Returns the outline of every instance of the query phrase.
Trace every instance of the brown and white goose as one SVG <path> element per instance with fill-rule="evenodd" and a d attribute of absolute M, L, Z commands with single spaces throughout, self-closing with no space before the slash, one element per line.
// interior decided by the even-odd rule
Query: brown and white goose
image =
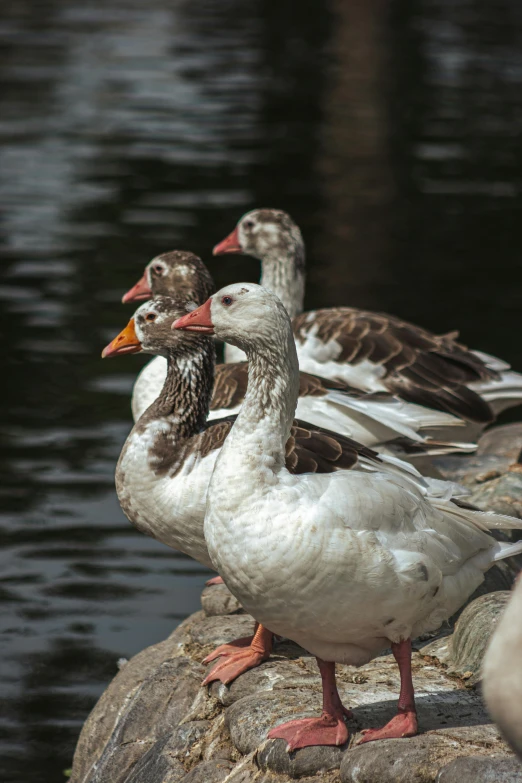
<path fill-rule="evenodd" d="M 473 444 L 454 443 L 460 440 L 454 429 L 461 428 L 462 422 L 450 414 L 421 407 L 384 392 L 376 394 L 346 388 L 345 384 L 301 372 L 297 416 L 316 425 L 328 428 L 372 447 L 394 453 L 416 456 L 473 448 Z M 123 298 L 124 302 L 139 301 L 157 295 L 173 295 L 197 306 L 203 303 L 214 291 L 213 281 L 204 263 L 191 252 L 173 251 L 158 256 L 147 265 L 143 276 Z M 245 361 L 216 366 L 215 382 L 210 411 L 211 419 L 238 413 L 246 392 L 248 367 Z M 135 382 L 132 398 L 132 410 L 135 422 L 161 392 L 166 374 L 166 358 L 158 356 L 146 365 Z M 431 433 L 437 431 L 437 443 L 431 437 Z"/>
<path fill-rule="evenodd" d="M 186 303 L 169 297 L 156 297 L 139 308 L 127 326 L 103 351 L 103 358 L 142 352 L 161 354 L 167 360 L 167 372 L 162 392 L 134 426 L 121 452 L 116 471 L 116 487 L 121 506 L 128 519 L 141 531 L 190 556 L 208 567 L 212 567 L 203 533 L 207 489 L 217 456 L 235 420 L 234 416 L 212 421 L 207 420 L 213 385 L 215 351 L 213 338 L 171 330 L 172 323 L 187 311 Z M 392 457 L 380 456 L 374 451 L 343 436 L 296 420 L 286 444 L 286 465 L 292 474 L 346 470 L 357 464 L 361 470 L 370 471 L 378 469 L 406 477 L 423 491 L 443 495 L 459 492 L 450 483 L 422 478 L 412 466 Z M 244 640 L 219 649 L 209 660 L 221 654 L 232 654 L 212 671 L 207 680 L 220 679 L 226 683 L 269 656 L 272 634 L 260 627 L 251 645 L 246 648 Z"/>
<path fill-rule="evenodd" d="M 244 253 L 259 259 L 262 267 L 261 284 L 280 298 L 291 317 L 301 370 L 344 382 L 367 392 L 388 392 L 399 396 L 404 400 L 453 414 L 469 424 L 461 436 L 465 440 L 474 439 L 480 430 L 504 409 L 522 402 L 522 375 L 511 371 L 507 363 L 468 348 L 457 342 L 458 333 L 436 335 L 393 316 L 344 307 L 327 308 L 303 313 L 305 273 L 305 248 L 300 229 L 286 212 L 273 209 L 256 209 L 243 216 L 232 233 L 214 248 L 213 254 Z M 228 354 L 237 360 L 238 352 Z"/>

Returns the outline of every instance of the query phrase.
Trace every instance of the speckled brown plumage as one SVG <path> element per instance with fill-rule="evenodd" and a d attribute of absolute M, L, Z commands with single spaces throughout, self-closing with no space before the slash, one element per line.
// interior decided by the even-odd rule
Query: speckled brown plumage
<path fill-rule="evenodd" d="M 248 378 L 248 362 L 238 362 L 227 364 L 221 364 L 216 367 L 214 389 L 211 404 L 211 410 L 218 410 L 232 408 L 242 404 L 246 393 Z M 334 381 L 330 381 L 310 374 L 301 372 L 300 377 L 299 397 L 305 397 L 310 396 L 319 397 L 327 395 L 329 390 L 352 391 L 358 398 L 364 394 L 357 390 L 350 390 L 345 384 Z"/>
<path fill-rule="evenodd" d="M 215 286 L 212 278 L 207 268 L 200 258 L 191 252 L 179 250 L 173 250 L 159 255 L 147 265 L 146 273 L 153 296 L 176 296 L 180 301 L 193 302 L 198 305 L 202 304 L 215 292 Z M 161 270 L 163 265 L 156 262 L 163 262 L 165 269 Z"/>
<path fill-rule="evenodd" d="M 382 366 L 385 371 L 382 381 L 390 392 L 412 402 L 445 411 L 474 422 L 487 423 L 495 418 L 490 407 L 477 393 L 466 387 L 468 383 L 491 380 L 499 376 L 477 356 L 456 341 L 457 333 L 439 336 L 388 315 L 370 313 L 349 308 L 330 308 L 306 313 L 293 319 L 293 329 L 297 341 L 303 343 L 312 330 L 315 338 L 325 343 L 333 340 L 341 347 L 336 362 L 356 365 L 366 359 Z"/>
<path fill-rule="evenodd" d="M 322 428 L 316 427 L 296 419 L 291 429 L 291 433 L 286 445 L 285 462 L 287 468 L 292 474 L 313 473 L 330 473 L 340 469 L 350 469 L 357 465 L 360 455 L 379 465 L 381 461 L 376 452 L 350 439 Z M 178 442 L 175 453 L 171 446 L 168 457 L 155 467 L 155 474 L 174 476 L 181 468 L 184 461 L 190 457 L 204 458 L 213 450 L 221 448 L 237 417 L 231 416 L 207 422 L 203 430 L 182 443 Z M 154 459 L 152 450 L 150 458 Z"/>

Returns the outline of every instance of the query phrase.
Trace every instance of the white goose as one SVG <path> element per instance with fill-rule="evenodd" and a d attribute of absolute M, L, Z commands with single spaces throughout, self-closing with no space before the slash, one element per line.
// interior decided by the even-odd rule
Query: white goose
<path fill-rule="evenodd" d="M 167 372 L 162 392 L 135 425 L 123 447 L 116 470 L 116 488 L 122 509 L 128 518 L 138 529 L 209 567 L 211 563 L 203 533 L 207 489 L 216 458 L 233 424 L 234 416 L 207 422 L 210 399 L 212 394 L 215 353 L 213 340 L 171 330 L 172 322 L 187 311 L 184 301 L 166 297 L 157 297 L 138 309 L 126 328 L 105 348 L 102 355 L 108 357 L 140 352 L 161 354 L 167 361 Z M 348 469 L 356 462 L 365 470 L 384 470 L 406 476 L 426 492 L 452 495 L 461 490 L 450 483 L 422 478 L 415 468 L 392 457 L 385 457 L 340 435 L 296 421 L 286 445 L 286 464 L 292 472 L 329 472 Z M 253 639 L 239 640 L 219 649 L 205 660 L 209 661 L 221 655 L 227 656 L 208 675 L 206 683 L 216 679 L 227 682 L 269 657 L 273 636 L 261 626 Z"/>
<path fill-rule="evenodd" d="M 300 230 L 287 213 L 272 209 L 257 209 L 243 216 L 232 233 L 214 248 L 214 254 L 244 253 L 260 259 L 262 267 L 261 284 L 279 296 L 293 320 L 293 328 L 301 370 L 344 382 L 362 390 L 372 392 L 387 391 L 411 402 L 450 413 L 469 423 L 459 434 L 461 440 L 474 440 L 484 426 L 504 409 L 522 403 L 522 375 L 513 372 L 505 362 L 477 351 L 472 351 L 457 342 L 458 332 L 439 336 L 392 316 L 345 307 L 335 307 L 303 313 L 305 274 L 305 248 Z M 226 357 L 237 361 L 240 354 L 237 348 L 232 348 Z"/>
<path fill-rule="evenodd" d="M 391 453 L 408 455 L 412 457 L 446 453 L 459 450 L 473 450 L 474 443 L 461 443 L 454 431 L 464 425 L 461 420 L 445 412 L 427 409 L 386 393 L 373 394 L 348 389 L 340 383 L 301 372 L 299 397 L 296 414 L 298 418 L 335 431 L 371 447 Z M 159 295 L 172 295 L 196 305 L 202 304 L 215 290 L 211 276 L 202 261 L 192 253 L 183 251 L 171 251 L 155 258 L 147 265 L 143 277 L 123 296 L 123 302 L 133 302 Z M 214 419 L 238 413 L 246 391 L 247 367 L 245 361 L 216 366 L 214 394 L 211 403 L 209 418 Z M 135 422 L 160 394 L 167 373 L 167 361 L 159 355 L 145 366 L 135 382 L 132 398 L 132 410 Z M 432 431 L 438 433 L 436 442 L 431 437 Z"/>
<path fill-rule="evenodd" d="M 518 577 L 511 598 L 498 622 L 487 649 L 483 665 L 483 693 L 489 711 L 507 741 L 521 760 L 522 758 L 522 665 L 521 661 L 522 639 L 522 579 Z"/>
<path fill-rule="evenodd" d="M 433 630 L 460 607 L 482 581 L 484 572 L 498 560 L 522 551 L 522 543 L 498 543 L 487 531 L 498 527 L 522 529 L 522 520 L 458 507 L 446 499 L 430 497 L 407 479 L 379 472 L 342 471 L 327 475 L 291 474 L 285 466 L 285 449 L 295 408 L 298 388 L 298 364 L 291 324 L 284 307 L 274 294 L 256 285 L 245 283 L 224 288 L 198 309 L 180 318 L 173 327 L 214 335 L 244 350 L 249 358 L 249 384 L 243 407 L 217 458 L 210 484 L 204 530 L 210 556 L 231 591 L 255 618 L 276 633 L 291 638 L 317 656 L 323 684 L 323 715 L 317 719 L 294 720 L 271 731 L 268 737 L 285 739 L 289 750 L 316 744 L 342 744 L 349 738 L 342 705 L 335 685 L 335 661 L 361 666 L 390 645 L 402 675 L 398 714 L 383 729 L 367 730 L 361 741 L 408 736 L 418 731 L 411 672 L 411 638 Z"/>

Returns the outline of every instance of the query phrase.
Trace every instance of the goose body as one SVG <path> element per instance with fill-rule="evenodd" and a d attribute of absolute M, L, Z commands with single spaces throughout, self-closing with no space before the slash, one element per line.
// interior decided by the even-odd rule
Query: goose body
<path fill-rule="evenodd" d="M 245 253 L 260 259 L 262 267 L 261 284 L 280 298 L 291 317 L 301 370 L 345 383 L 367 392 L 387 392 L 424 407 L 445 411 L 467 423 L 456 438 L 471 440 L 504 409 L 522 402 L 522 375 L 512 371 L 507 363 L 477 351 L 470 350 L 456 341 L 459 334 L 437 335 L 393 316 L 345 307 L 335 307 L 303 313 L 305 262 L 305 247 L 300 230 L 287 213 L 271 209 L 258 209 L 246 214 L 229 236 L 214 248 L 214 254 Z M 232 345 L 226 359 L 238 360 L 238 348 Z M 434 437 L 447 437 L 444 426 Z"/>
<path fill-rule="evenodd" d="M 483 665 L 483 693 L 486 704 L 495 722 L 501 730 L 502 734 L 520 759 L 522 759 L 522 676 L 520 651 L 522 646 L 522 580 L 518 577 L 511 598 L 499 620 L 488 645 Z"/>
<path fill-rule="evenodd" d="M 387 473 L 376 468 L 369 474 L 358 460 L 352 470 L 323 475 L 292 475 L 285 466 L 284 449 L 295 408 L 298 386 L 298 361 L 290 323 L 282 304 L 270 291 L 248 283 L 224 288 L 204 305 L 175 323 L 177 328 L 212 328 L 217 336 L 247 350 L 250 366 L 249 385 L 243 406 L 218 456 L 210 484 L 205 522 L 205 535 L 211 559 L 234 595 L 255 618 L 276 633 L 292 638 L 319 658 L 323 680 L 329 677 L 328 661 L 362 665 L 391 644 L 398 654 L 410 637 L 435 629 L 460 607 L 482 581 L 484 572 L 497 560 L 521 551 L 522 544 L 499 544 L 487 531 L 497 527 L 522 529 L 522 521 L 457 506 L 448 499 L 434 497 L 402 475 Z M 314 743 L 303 737 L 301 730 L 291 725 L 270 735 L 286 738 L 291 749 Z M 416 730 L 413 704 L 409 704 L 408 732 Z M 339 744 L 340 714 L 338 708 L 333 744 Z"/>
<path fill-rule="evenodd" d="M 447 412 L 430 409 L 405 401 L 381 388 L 376 395 L 342 383 L 302 372 L 296 415 L 300 419 L 337 432 L 371 447 L 391 453 L 403 454 L 406 448 L 411 455 L 447 453 L 458 450 L 471 450 L 474 445 L 453 432 L 462 428 L 464 422 Z M 175 295 L 199 305 L 214 291 L 213 282 L 204 264 L 193 254 L 182 251 L 174 251 L 160 255 L 149 263 L 142 278 L 124 297 L 124 301 L 133 301 L 154 295 Z M 215 386 L 209 414 L 210 420 L 238 414 L 246 391 L 247 367 L 245 362 L 230 362 L 226 365 L 217 365 L 215 372 Z M 164 385 L 167 372 L 167 359 L 158 355 L 142 369 L 135 383 L 131 402 L 133 417 L 136 422 L 156 399 Z M 445 439 L 439 439 L 441 430 L 445 430 Z"/>

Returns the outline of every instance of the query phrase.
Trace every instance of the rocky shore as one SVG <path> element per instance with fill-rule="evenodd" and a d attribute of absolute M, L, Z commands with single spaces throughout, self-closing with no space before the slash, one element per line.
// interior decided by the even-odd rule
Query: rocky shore
<path fill-rule="evenodd" d="M 356 745 L 360 729 L 385 724 L 395 713 L 399 689 L 399 674 L 393 656 L 385 654 L 363 667 L 337 666 L 339 690 L 344 703 L 353 710 L 347 746 L 306 748 L 288 755 L 283 740 L 266 740 L 268 729 L 285 720 L 320 713 L 321 704 L 320 678 L 313 658 L 292 642 L 278 641 L 271 659 L 227 686 L 217 683 L 203 689 L 200 684 L 207 670 L 200 662 L 215 646 L 253 631 L 253 619 L 245 614 L 224 585 L 206 588 L 202 595 L 202 610 L 187 618 L 165 641 L 146 649 L 124 664 L 93 709 L 79 737 L 70 783 L 282 783 L 296 778 L 308 783 L 522 783 L 522 766 L 509 750 L 487 715 L 480 696 L 480 667 L 487 641 L 509 596 L 510 585 L 521 564 L 507 562 L 489 571 L 487 580 L 460 615 L 433 637 L 414 642 L 413 669 L 421 734 L 413 738 Z M 496 428 L 483 437 L 477 456 L 437 458 L 436 469 L 444 477 L 459 481 L 471 490 L 470 500 L 481 507 L 522 517 L 522 467 L 518 461 L 522 443 L 522 424 Z"/>

